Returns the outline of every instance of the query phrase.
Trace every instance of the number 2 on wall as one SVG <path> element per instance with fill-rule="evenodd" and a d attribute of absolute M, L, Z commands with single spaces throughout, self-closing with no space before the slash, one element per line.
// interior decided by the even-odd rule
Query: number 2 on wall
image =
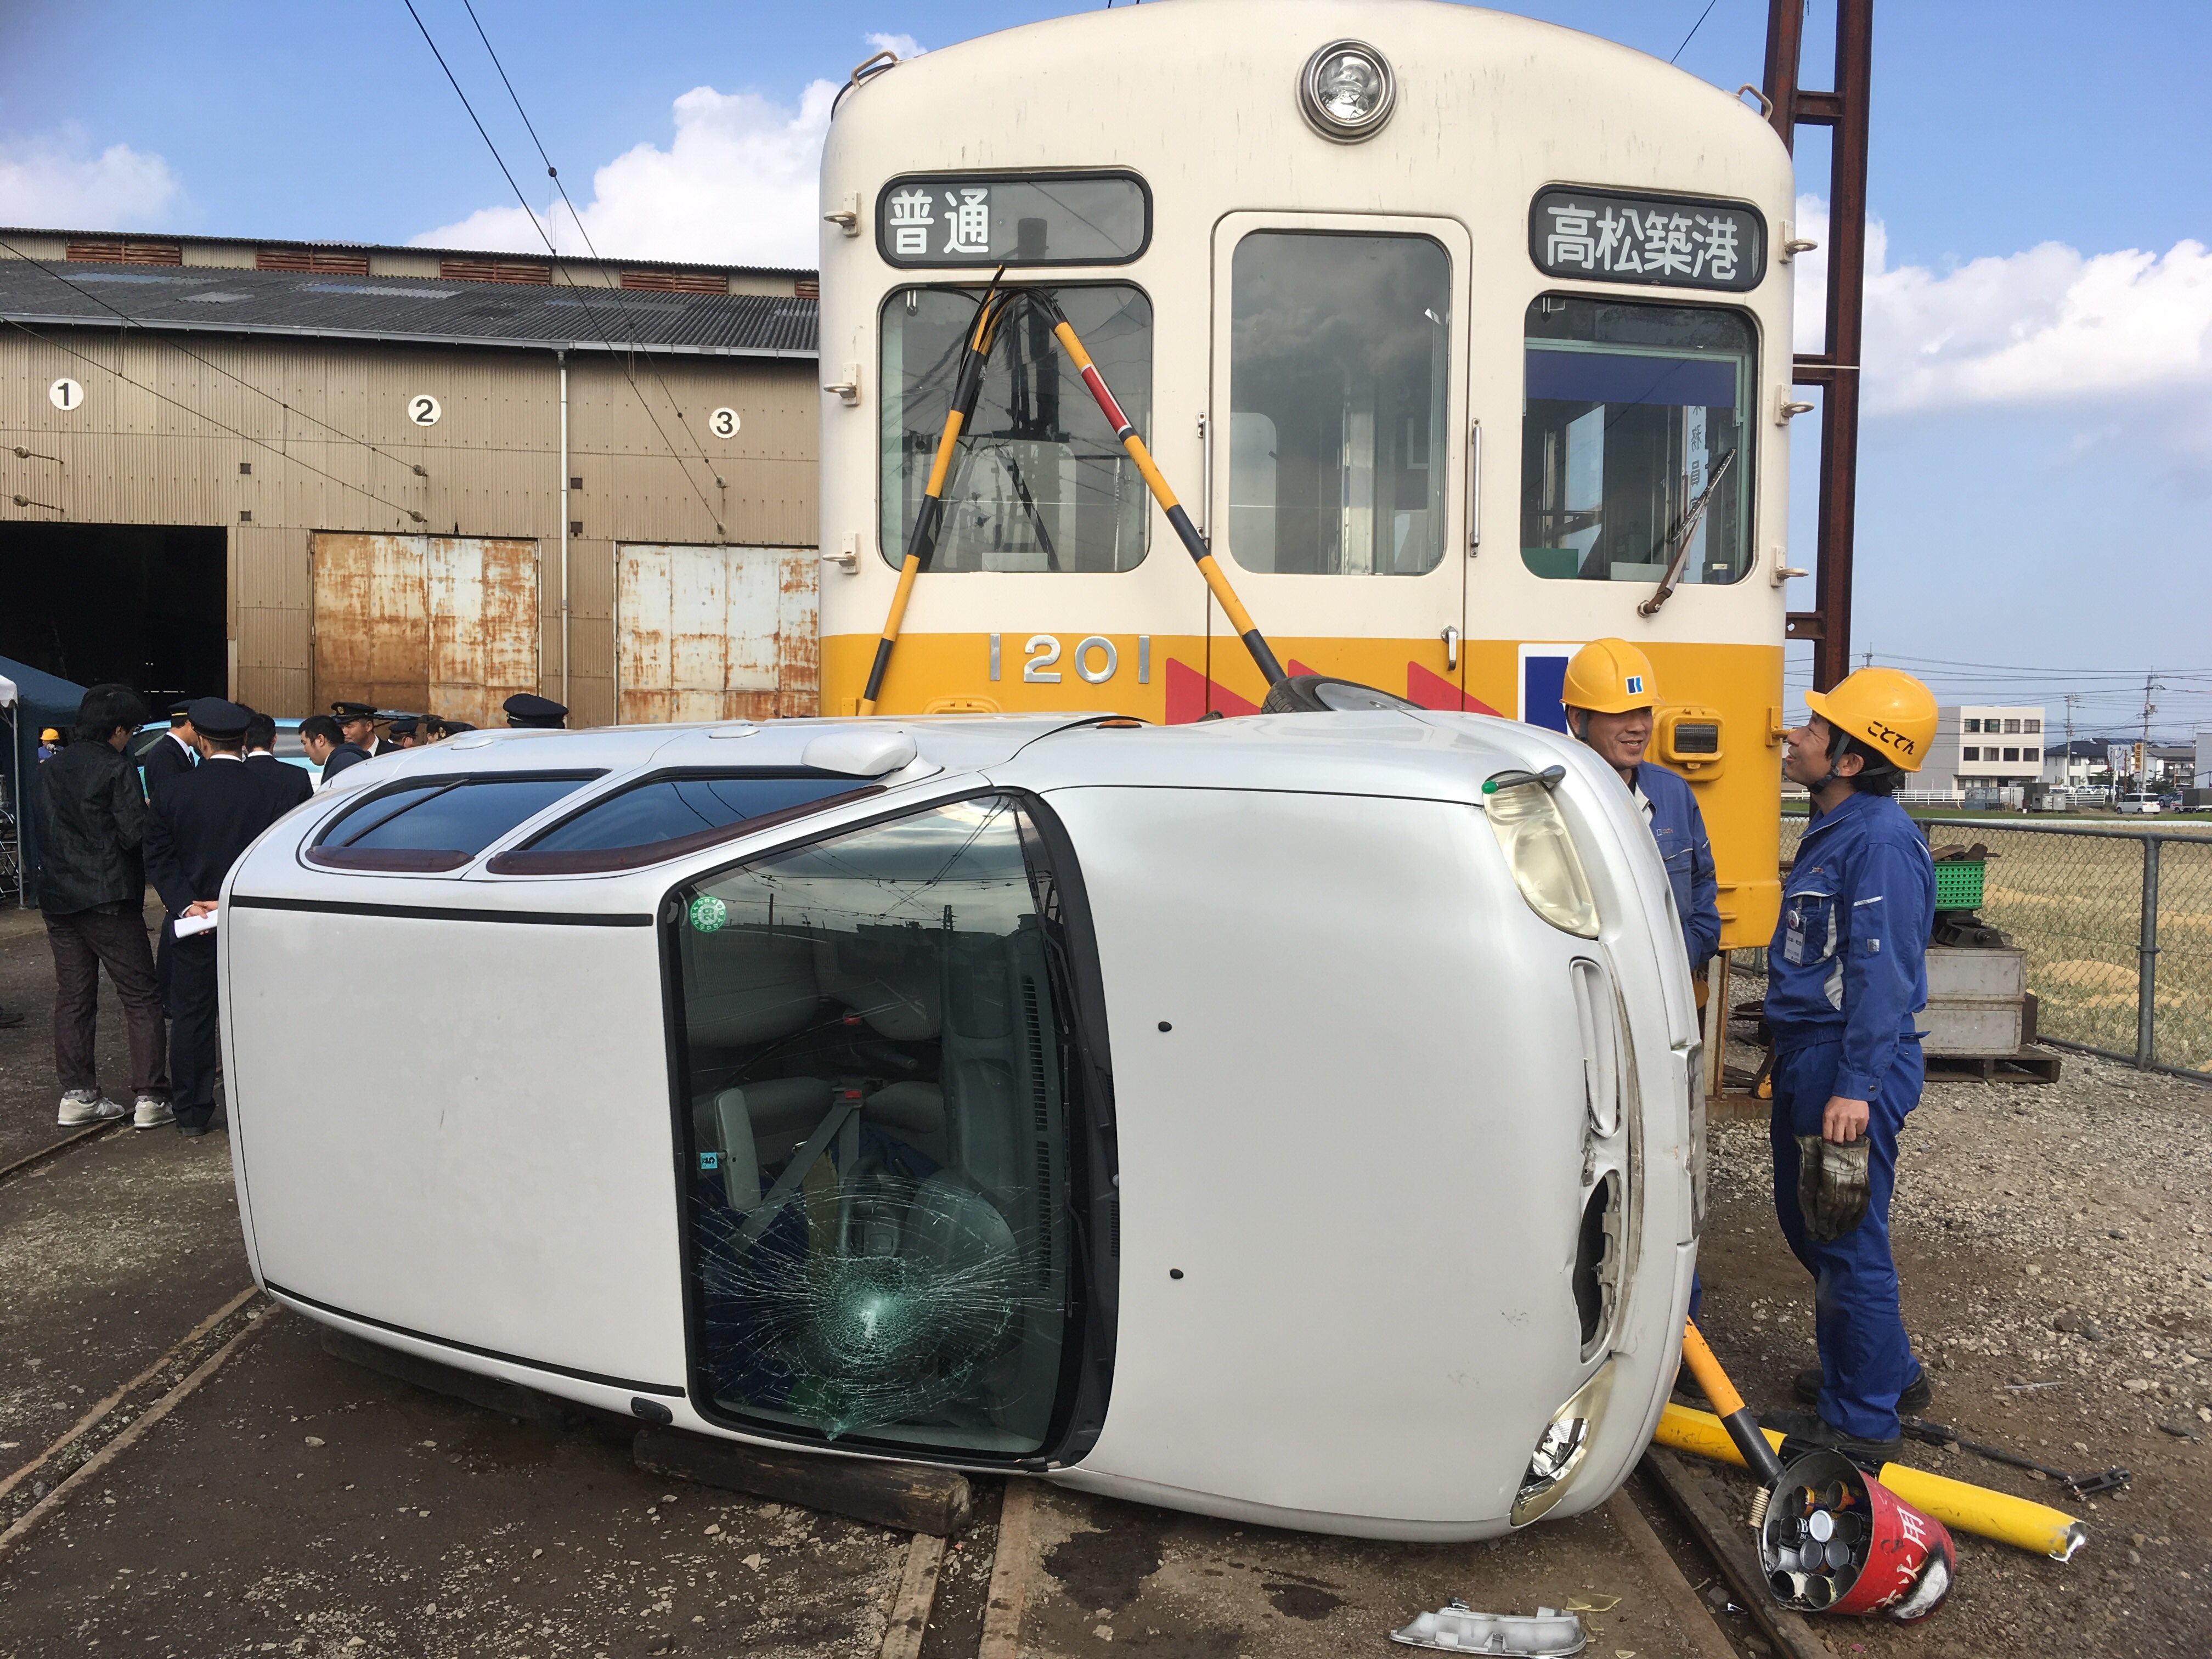
<path fill-rule="evenodd" d="M 1055 665 L 1060 660 L 1061 647 L 1057 639 L 1048 635 L 1036 635 L 1029 639 L 1024 647 L 1028 659 L 1024 665 L 1023 678 L 1025 683 L 1060 684 L 1062 676 Z"/>

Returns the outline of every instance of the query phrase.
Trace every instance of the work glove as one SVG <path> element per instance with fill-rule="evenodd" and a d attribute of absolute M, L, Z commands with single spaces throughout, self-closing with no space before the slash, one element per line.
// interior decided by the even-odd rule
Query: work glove
<path fill-rule="evenodd" d="M 1817 1133 L 1796 1137 L 1800 1155 L 1798 1199 L 1801 1213 L 1810 1237 L 1829 1243 L 1844 1237 L 1863 1222 L 1870 1203 L 1869 1159 L 1870 1143 L 1865 1136 L 1846 1145 L 1830 1144 Z"/>

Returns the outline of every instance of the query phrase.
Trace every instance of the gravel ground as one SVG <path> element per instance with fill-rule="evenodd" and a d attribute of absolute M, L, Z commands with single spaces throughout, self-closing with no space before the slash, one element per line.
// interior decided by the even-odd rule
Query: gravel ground
<path fill-rule="evenodd" d="M 1972 1455 L 1909 1443 L 1903 1462 L 2054 1505 L 2087 1521 L 2091 1544 L 2066 1565 L 1962 1538 L 1958 1594 L 1938 1618 L 1954 1642 L 1972 1632 L 1976 1655 L 2212 1654 L 2212 1528 L 2201 1496 L 2212 1468 L 2212 1087 L 2069 1053 L 2057 1084 L 1932 1082 L 1902 1135 L 1892 1226 L 1907 1327 L 1936 1390 L 1927 1419 L 2043 1462 L 2081 1473 L 2122 1464 L 2136 1473 L 2125 1489 L 2080 1501 L 2059 1485 Z M 1784 1247 L 1773 1215 L 1769 1139 L 1765 1121 L 1735 1120 L 1713 1126 L 1710 1225 L 1701 1262 L 1709 1291 L 1703 1325 L 1754 1406 L 1787 1407 L 1790 1373 L 1814 1362 L 1810 1281 Z M 1830 1634 L 1843 1651 L 1923 1650 L 1938 1632 L 1868 1624 Z M 1730 998 L 1740 1006 L 1757 993 L 1739 978 Z"/>

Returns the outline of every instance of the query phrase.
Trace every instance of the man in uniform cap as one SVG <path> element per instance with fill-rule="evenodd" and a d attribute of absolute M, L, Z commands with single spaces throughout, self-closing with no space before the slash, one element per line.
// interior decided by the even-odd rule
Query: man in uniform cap
<path fill-rule="evenodd" d="M 371 757 L 395 751 L 398 745 L 376 735 L 377 715 L 374 704 L 358 702 L 338 701 L 332 703 L 332 711 L 344 740 L 361 749 L 366 757 Z"/>
<path fill-rule="evenodd" d="M 167 709 L 170 728 L 166 740 L 156 742 L 145 754 L 140 764 L 146 794 L 150 800 L 169 780 L 191 770 L 198 764 L 198 754 L 189 718 L 189 702 L 177 702 Z"/>
<path fill-rule="evenodd" d="M 211 928 L 178 938 L 177 923 L 216 913 L 222 884 L 238 857 L 279 815 L 277 798 L 267 783 L 247 769 L 241 752 L 252 712 L 234 702 L 211 697 L 194 702 L 190 711 L 204 762 L 192 774 L 172 781 L 153 801 L 146 830 L 146 870 L 168 914 L 163 932 L 173 943 L 170 1064 L 173 1111 L 178 1127 L 186 1136 L 205 1135 L 214 1115 L 219 1030 L 216 940 Z"/>
<path fill-rule="evenodd" d="M 426 727 L 427 722 L 423 718 L 413 715 L 403 715 L 391 720 L 387 732 L 397 748 L 404 750 L 427 745 L 431 740 Z"/>
<path fill-rule="evenodd" d="M 502 706 L 510 727 L 533 729 L 564 729 L 568 708 L 551 700 L 532 693 L 520 693 L 507 699 Z"/>

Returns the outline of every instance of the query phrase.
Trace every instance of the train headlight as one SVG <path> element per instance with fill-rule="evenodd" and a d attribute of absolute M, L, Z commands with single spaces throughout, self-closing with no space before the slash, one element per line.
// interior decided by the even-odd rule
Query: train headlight
<path fill-rule="evenodd" d="M 1510 1524 L 1520 1526 L 1543 1516 L 1564 1497 L 1585 1459 L 1609 1396 L 1615 1365 L 1610 1359 L 1556 1413 L 1537 1443 L 1510 1513 Z"/>
<path fill-rule="evenodd" d="M 1564 769 L 1554 767 L 1540 775 L 1524 771 L 1504 772 L 1482 784 L 1486 813 L 1523 897 L 1533 910 L 1553 926 L 1583 938 L 1595 939 L 1601 926 L 1593 896 L 1570 832 L 1551 792 L 1564 775 Z"/>
<path fill-rule="evenodd" d="M 1308 60 L 1300 79 L 1300 103 L 1308 119 L 1322 136 L 1340 142 L 1356 142 L 1370 137 L 1387 123 L 1395 100 L 1395 78 L 1387 60 L 1373 47 L 1355 40 L 1338 40 L 1322 47 Z"/>

